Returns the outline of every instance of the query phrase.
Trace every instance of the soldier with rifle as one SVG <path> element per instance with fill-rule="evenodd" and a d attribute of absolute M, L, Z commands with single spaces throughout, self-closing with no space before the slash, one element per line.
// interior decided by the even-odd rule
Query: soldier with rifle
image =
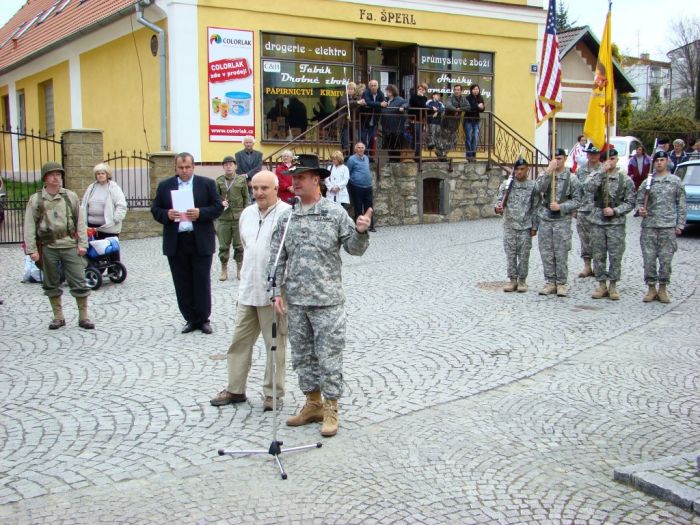
<path fill-rule="evenodd" d="M 670 173 L 668 166 L 668 153 L 661 150 L 653 155 L 653 171 L 640 187 L 637 197 L 637 213 L 643 218 L 640 241 L 644 267 L 644 279 L 649 289 L 643 298 L 643 302 L 650 302 L 656 299 L 665 304 L 672 302 L 666 288 L 670 282 L 672 258 L 677 248 L 676 236 L 681 235 L 686 223 L 686 200 L 685 189 L 679 177 Z M 657 292 L 656 285 L 658 281 L 659 287 Z"/>
<path fill-rule="evenodd" d="M 507 262 L 507 268 L 509 283 L 503 288 L 503 292 L 518 292 L 523 293 L 528 290 L 527 279 L 532 238 L 537 232 L 537 216 L 535 212 L 536 194 L 534 190 L 535 182 L 528 179 L 528 163 L 521 157 L 516 160 L 512 173 L 501 185 L 498 192 L 495 205 L 495 213 L 504 216 L 504 234 L 503 241 Z"/>

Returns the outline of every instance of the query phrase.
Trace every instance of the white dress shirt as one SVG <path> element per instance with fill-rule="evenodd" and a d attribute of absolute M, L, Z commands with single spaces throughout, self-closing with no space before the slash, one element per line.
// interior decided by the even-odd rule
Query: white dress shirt
<path fill-rule="evenodd" d="M 267 277 L 267 268 L 269 261 L 271 236 L 278 218 L 283 211 L 292 206 L 278 199 L 276 204 L 272 205 L 264 214 L 260 212 L 258 205 L 254 203 L 243 210 L 239 220 L 240 237 L 244 252 L 241 274 L 238 289 L 238 302 L 243 305 L 259 307 L 271 305 L 270 294 L 267 290 L 268 286 Z"/>
<path fill-rule="evenodd" d="M 178 178 L 178 189 L 180 190 L 193 191 L 193 176 L 187 181 L 185 182 Z M 191 221 L 184 221 L 180 220 L 178 227 L 178 232 L 189 232 L 193 231 L 193 225 Z"/>

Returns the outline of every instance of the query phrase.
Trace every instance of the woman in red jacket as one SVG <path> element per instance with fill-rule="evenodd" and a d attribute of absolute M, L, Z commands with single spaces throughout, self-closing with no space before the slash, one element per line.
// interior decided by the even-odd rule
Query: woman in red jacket
<path fill-rule="evenodd" d="M 637 190 L 641 184 L 647 177 L 650 171 L 651 165 L 651 159 L 649 155 L 647 155 L 644 146 L 640 145 L 636 150 L 636 154 L 630 158 L 628 165 L 628 175 L 633 181 Z"/>
<path fill-rule="evenodd" d="M 290 150 L 285 150 L 281 155 L 281 162 L 278 164 L 275 172 L 279 181 L 278 196 L 284 203 L 295 196 L 293 186 L 292 174 L 283 174 L 293 165 L 294 155 Z"/>

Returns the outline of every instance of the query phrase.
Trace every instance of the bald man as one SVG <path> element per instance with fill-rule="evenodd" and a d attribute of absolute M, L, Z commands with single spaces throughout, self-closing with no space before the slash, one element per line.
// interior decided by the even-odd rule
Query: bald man
<path fill-rule="evenodd" d="M 271 411 L 273 406 L 273 379 L 276 383 L 277 407 L 280 407 L 284 392 L 287 332 L 286 317 L 280 317 L 278 324 L 276 358 L 276 377 L 272 378 L 271 332 L 273 317 L 272 304 L 267 289 L 267 266 L 270 256 L 270 242 L 273 228 L 282 212 L 291 207 L 276 196 L 279 183 L 276 175 L 269 171 L 260 171 L 252 177 L 251 184 L 256 203 L 244 208 L 239 220 L 240 236 L 244 254 L 238 291 L 238 298 L 233 339 L 227 354 L 228 386 L 209 402 L 217 406 L 247 401 L 246 390 L 247 376 L 251 366 L 253 347 L 262 331 L 267 353 L 267 359 L 263 387 L 264 400 L 263 411 Z"/>

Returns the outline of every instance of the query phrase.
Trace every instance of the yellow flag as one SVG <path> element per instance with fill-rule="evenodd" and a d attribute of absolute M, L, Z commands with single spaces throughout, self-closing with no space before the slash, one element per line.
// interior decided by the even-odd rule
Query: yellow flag
<path fill-rule="evenodd" d="M 589 103 L 588 111 L 583 132 L 597 148 L 601 149 L 606 141 L 606 128 L 613 125 L 615 120 L 614 74 L 611 44 L 611 11 L 609 10 L 607 16 L 599 52 L 594 81 L 594 85 Z"/>

